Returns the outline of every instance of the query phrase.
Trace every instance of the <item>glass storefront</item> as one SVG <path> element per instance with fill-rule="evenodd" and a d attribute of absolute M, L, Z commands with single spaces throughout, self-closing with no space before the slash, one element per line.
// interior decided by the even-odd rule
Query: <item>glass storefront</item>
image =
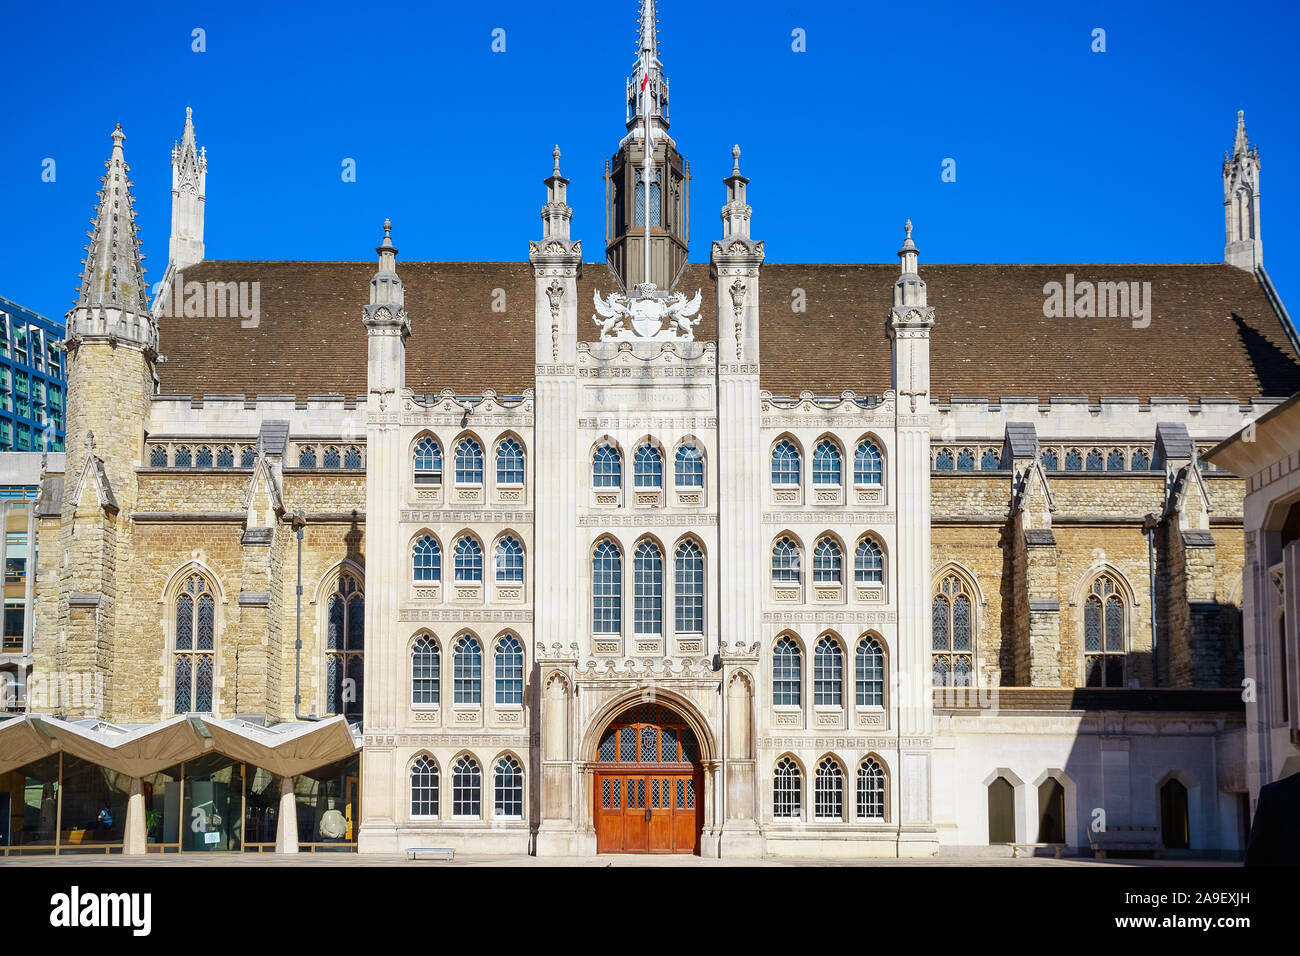
<path fill-rule="evenodd" d="M 242 842 L 243 764 L 218 753 L 210 753 L 184 765 L 181 848 L 184 852 L 240 851 Z"/>
<path fill-rule="evenodd" d="M 8 804 L 6 833 L 0 844 L 8 852 L 35 850 L 53 851 L 57 843 L 58 831 L 58 803 L 61 754 L 56 754 L 0 776 L 0 793 L 8 797 L 0 805 Z"/>
<path fill-rule="evenodd" d="M 129 777 L 68 754 L 64 754 L 60 836 L 60 852 L 107 852 L 120 849 L 123 842 L 127 802 L 131 781 Z"/>
<path fill-rule="evenodd" d="M 305 850 L 322 851 L 353 851 L 356 845 L 356 831 L 360 823 L 360 754 L 297 776 L 295 789 L 300 847 Z"/>

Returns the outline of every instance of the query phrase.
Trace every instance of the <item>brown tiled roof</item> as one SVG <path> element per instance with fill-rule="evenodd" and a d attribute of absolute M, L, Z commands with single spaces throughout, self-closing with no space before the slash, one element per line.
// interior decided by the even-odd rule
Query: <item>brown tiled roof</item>
<path fill-rule="evenodd" d="M 1216 397 L 1284 396 L 1300 390 L 1300 358 L 1253 275 L 1228 265 L 921 265 L 937 320 L 932 335 L 931 385 L 936 398 L 1021 396 Z M 260 281 L 260 323 L 256 329 L 242 329 L 238 319 L 161 319 L 162 391 L 166 393 L 344 394 L 350 398 L 365 392 L 366 340 L 360 317 L 375 263 L 212 261 L 186 269 L 184 280 Z M 801 392 L 877 394 L 890 386 L 890 350 L 885 326 L 897 264 L 768 264 L 762 269 L 761 387 L 783 396 Z M 418 392 L 440 391 L 518 393 L 533 384 L 534 282 L 529 264 L 398 262 L 413 330 L 408 346 L 406 383 Z M 1060 319 L 1043 316 L 1044 286 L 1069 274 L 1086 281 L 1151 282 L 1153 307 L 1150 326 L 1136 329 L 1129 318 Z M 578 289 L 579 329 L 591 334 L 592 290 L 610 291 L 616 286 L 603 263 L 587 263 Z M 678 288 L 705 291 L 700 338 L 713 338 L 717 328 L 709 265 L 691 262 Z M 795 289 L 802 290 L 803 311 L 794 311 Z"/>

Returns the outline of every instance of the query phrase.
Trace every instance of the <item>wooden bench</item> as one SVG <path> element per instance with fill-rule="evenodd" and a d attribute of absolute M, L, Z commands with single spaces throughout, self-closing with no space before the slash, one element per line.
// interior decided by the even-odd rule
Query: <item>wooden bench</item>
<path fill-rule="evenodd" d="M 1096 858 L 1105 859 L 1108 852 L 1148 852 L 1158 859 L 1164 847 L 1162 837 L 1158 828 L 1153 826 L 1115 826 L 1100 832 L 1090 832 L 1089 841 Z"/>
<path fill-rule="evenodd" d="M 1033 851 L 1041 848 L 1053 849 L 1055 858 L 1060 859 L 1064 844 L 1054 843 L 1016 843 L 1012 845 L 1012 854 L 1013 858 L 1018 858 L 1023 855 L 1032 856 L 1036 855 Z"/>
<path fill-rule="evenodd" d="M 454 858 L 454 850 L 450 848 L 410 848 L 406 850 L 407 860 L 422 860 L 426 859 L 451 862 Z"/>

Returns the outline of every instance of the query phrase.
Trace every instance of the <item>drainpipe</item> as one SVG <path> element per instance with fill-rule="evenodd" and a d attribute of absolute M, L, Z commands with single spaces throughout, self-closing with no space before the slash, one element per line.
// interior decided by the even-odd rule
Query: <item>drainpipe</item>
<path fill-rule="evenodd" d="M 295 691 L 294 698 L 296 720 L 317 721 L 321 718 L 314 715 L 305 715 L 300 712 L 301 698 L 300 687 L 302 642 L 301 635 L 301 610 L 303 589 L 302 582 L 302 556 L 303 530 L 307 522 L 302 510 L 294 510 L 289 517 L 297 539 L 296 626 L 295 655 Z"/>
<path fill-rule="evenodd" d="M 1154 533 L 1159 521 L 1159 516 L 1154 513 L 1150 513 L 1145 516 L 1143 527 L 1148 543 L 1149 583 L 1149 598 L 1151 622 L 1151 631 L 1153 670 L 1152 679 L 1154 687 L 1159 685 L 1159 671 L 1157 651 L 1156 587 L 1154 552 Z"/>

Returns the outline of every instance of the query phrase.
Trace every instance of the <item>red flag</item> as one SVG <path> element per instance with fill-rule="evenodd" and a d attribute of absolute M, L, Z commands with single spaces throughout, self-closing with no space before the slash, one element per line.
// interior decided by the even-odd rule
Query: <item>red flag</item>
<path fill-rule="evenodd" d="M 648 71 L 643 74 L 643 81 L 641 85 L 642 92 L 644 92 L 648 84 Z"/>

